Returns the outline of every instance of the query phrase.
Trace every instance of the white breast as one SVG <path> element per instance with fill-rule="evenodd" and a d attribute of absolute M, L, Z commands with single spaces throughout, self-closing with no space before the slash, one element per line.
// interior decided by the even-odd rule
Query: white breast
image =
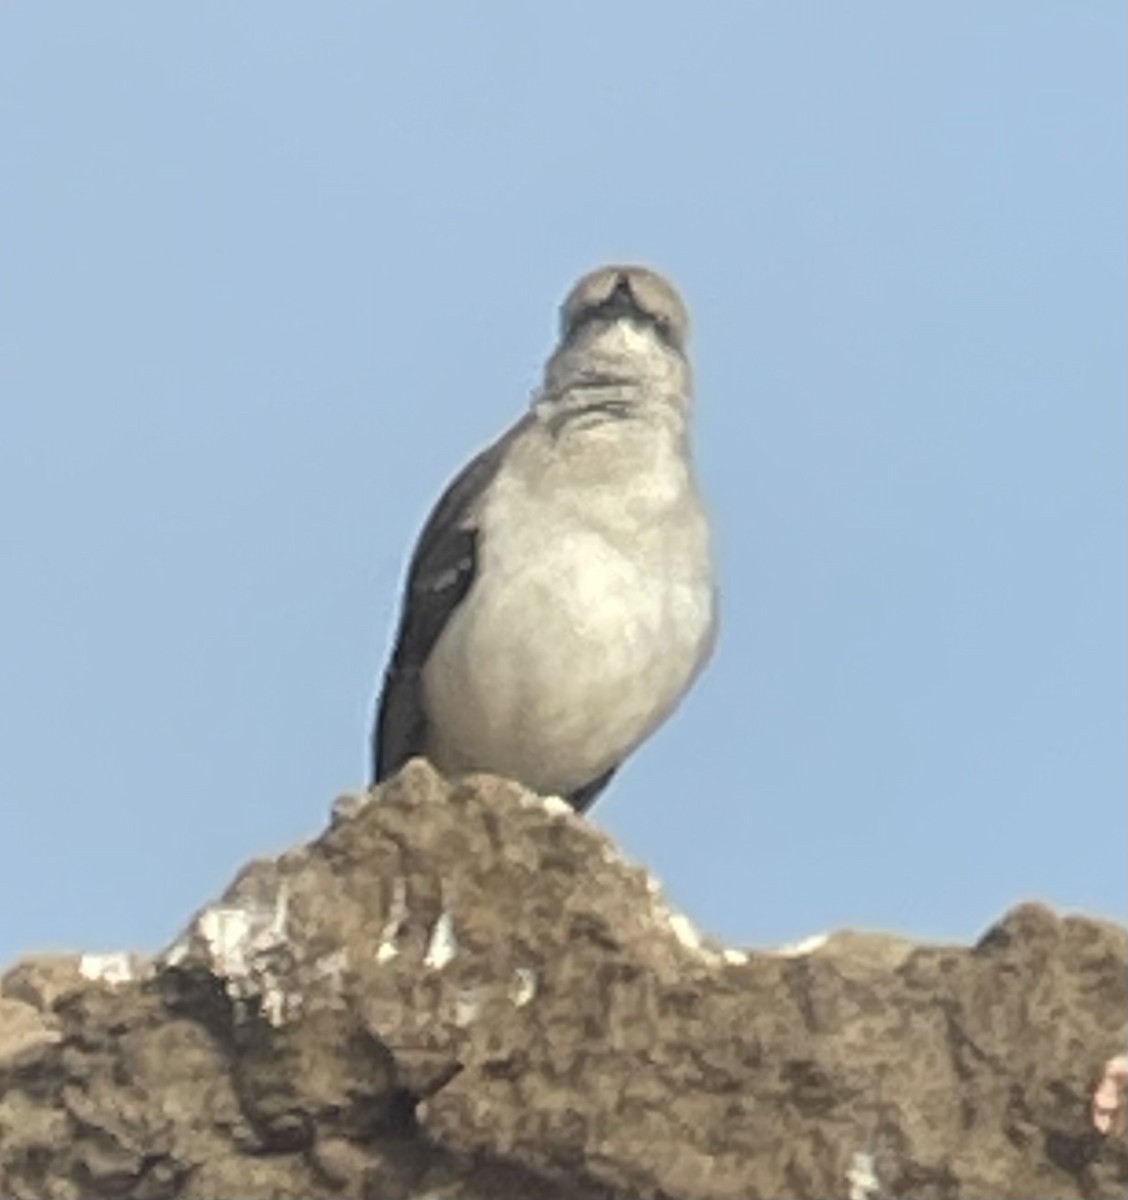
<path fill-rule="evenodd" d="M 682 463 L 661 462 L 651 445 L 626 487 L 600 489 L 598 479 L 580 478 L 564 464 L 552 479 L 519 453 L 497 479 L 482 518 L 478 572 L 474 585 L 440 637 L 422 677 L 431 731 L 430 757 L 449 774 L 479 769 L 514 778 L 545 794 L 567 794 L 615 766 L 669 715 L 706 659 L 712 638 L 713 598 L 706 523 Z"/>

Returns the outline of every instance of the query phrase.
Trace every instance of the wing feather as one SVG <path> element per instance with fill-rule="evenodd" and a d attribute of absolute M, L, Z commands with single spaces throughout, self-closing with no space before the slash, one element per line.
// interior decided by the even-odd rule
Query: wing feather
<path fill-rule="evenodd" d="M 498 473 L 510 443 L 529 425 L 531 413 L 491 446 L 474 458 L 447 487 L 424 524 L 410 563 L 395 644 L 384 679 L 372 737 L 374 783 L 393 775 L 409 758 L 425 753 L 427 740 L 427 717 L 422 689 L 422 671 L 443 630 L 476 579 L 481 534 L 478 525 L 482 497 Z"/>

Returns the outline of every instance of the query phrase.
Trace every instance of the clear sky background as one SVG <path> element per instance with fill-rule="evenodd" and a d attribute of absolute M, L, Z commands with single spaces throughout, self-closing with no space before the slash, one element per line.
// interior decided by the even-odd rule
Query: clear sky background
<path fill-rule="evenodd" d="M 429 506 L 455 469 L 521 412 L 554 339 L 556 306 L 577 274 L 607 259 L 644 260 L 675 278 L 695 313 L 699 466 L 719 527 L 724 613 L 719 653 L 682 712 L 624 769 L 593 815 L 702 927 L 735 943 L 766 944 L 846 925 L 969 939 L 1022 898 L 1119 917 L 1125 908 L 1124 632 L 1125 12 L 1117 0 L 661 2 L 270 3 L 4 5 L 0 32 L 0 963 L 33 948 L 160 948 L 249 856 L 275 852 L 321 828 L 333 797 L 364 782 L 373 696 L 387 650 L 406 556 Z"/>

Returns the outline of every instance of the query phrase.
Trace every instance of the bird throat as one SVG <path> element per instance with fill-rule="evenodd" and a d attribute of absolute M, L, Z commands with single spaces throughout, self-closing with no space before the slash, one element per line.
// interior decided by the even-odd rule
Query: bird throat
<path fill-rule="evenodd" d="M 640 380 L 613 373 L 590 372 L 567 386 L 542 395 L 533 406 L 555 438 L 563 432 L 612 422 L 625 421 L 641 417 L 647 401 L 645 384 Z"/>

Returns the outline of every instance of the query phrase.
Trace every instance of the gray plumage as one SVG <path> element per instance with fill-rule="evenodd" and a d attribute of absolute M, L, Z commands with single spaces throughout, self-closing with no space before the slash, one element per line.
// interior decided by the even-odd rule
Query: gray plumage
<path fill-rule="evenodd" d="M 626 757 L 670 715 L 708 659 L 716 636 L 716 596 L 708 522 L 695 482 L 688 440 L 692 386 L 686 309 L 668 280 L 640 266 L 605 266 L 581 278 L 562 305 L 560 339 L 529 412 L 462 471 L 446 489 L 425 525 L 411 560 L 396 643 L 384 681 L 373 737 L 375 781 L 393 775 L 411 756 L 424 755 L 447 776 L 479 771 L 509 777 L 542 794 L 562 795 L 580 812 L 591 804 Z"/>

